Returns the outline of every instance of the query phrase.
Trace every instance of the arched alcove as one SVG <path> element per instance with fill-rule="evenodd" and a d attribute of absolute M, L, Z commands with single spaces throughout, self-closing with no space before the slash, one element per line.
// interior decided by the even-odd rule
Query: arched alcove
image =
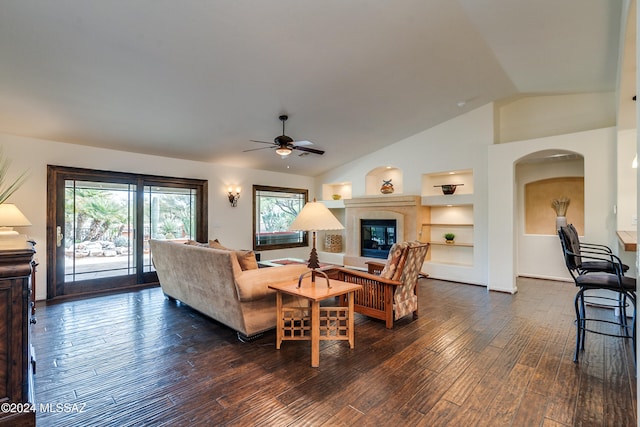
<path fill-rule="evenodd" d="M 594 130 L 505 144 L 495 144 L 489 147 L 488 214 L 488 289 L 513 293 L 517 292 L 516 278 L 527 274 L 522 268 L 524 262 L 545 263 L 553 267 L 555 274 L 548 278 L 554 280 L 569 280 L 558 237 L 529 235 L 530 245 L 525 253 L 521 252 L 524 237 L 521 202 L 523 192 L 518 187 L 516 176 L 517 165 L 523 160 L 546 156 L 552 152 L 573 154 L 583 158 L 584 168 L 584 230 L 585 240 L 602 242 L 611 246 L 616 244 L 614 205 L 615 201 L 615 152 L 616 128 L 603 128 Z M 535 254 L 527 258 L 526 253 Z"/>
<path fill-rule="evenodd" d="M 365 184 L 365 195 L 382 195 L 381 188 L 384 183 L 390 181 L 393 187 L 393 194 L 403 194 L 403 173 L 401 169 L 393 166 L 382 166 L 373 169 L 367 173 Z"/>
<path fill-rule="evenodd" d="M 556 233 L 556 213 L 552 205 L 554 200 L 568 199 L 567 222 L 572 223 L 583 233 L 584 227 L 584 157 L 573 151 L 548 149 L 528 154 L 514 162 L 516 201 L 515 207 L 517 251 L 517 270 L 520 275 L 545 278 L 565 277 L 567 273 L 561 261 L 560 243 Z"/>

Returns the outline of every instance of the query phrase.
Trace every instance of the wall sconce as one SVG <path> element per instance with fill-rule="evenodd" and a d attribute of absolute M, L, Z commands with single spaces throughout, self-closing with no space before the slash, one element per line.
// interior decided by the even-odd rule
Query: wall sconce
<path fill-rule="evenodd" d="M 237 187 L 234 194 L 232 186 L 228 188 L 228 198 L 232 208 L 237 206 L 237 202 L 240 197 L 240 191 L 241 191 L 240 187 Z"/>
<path fill-rule="evenodd" d="M 632 162 L 632 168 L 637 169 L 638 165 L 638 159 L 637 152 Z"/>

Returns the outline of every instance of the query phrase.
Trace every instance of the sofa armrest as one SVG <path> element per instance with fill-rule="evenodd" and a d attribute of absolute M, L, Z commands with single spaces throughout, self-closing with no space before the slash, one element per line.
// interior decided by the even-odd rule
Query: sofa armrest
<path fill-rule="evenodd" d="M 270 285 L 290 281 L 297 280 L 299 276 L 308 270 L 307 265 L 285 265 L 287 266 L 254 269 L 239 272 L 235 271 L 235 281 L 238 297 L 241 302 L 252 301 L 264 298 L 269 295 L 274 295 L 275 291 L 269 288 Z"/>

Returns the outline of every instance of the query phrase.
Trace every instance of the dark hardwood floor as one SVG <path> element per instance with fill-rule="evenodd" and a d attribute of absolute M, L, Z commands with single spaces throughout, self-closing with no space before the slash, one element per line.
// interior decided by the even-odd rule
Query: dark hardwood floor
<path fill-rule="evenodd" d="M 420 280 L 420 318 L 413 322 L 410 316 L 397 322 L 393 330 L 386 330 L 383 322 L 356 315 L 355 349 L 349 349 L 347 342 L 321 342 L 320 368 L 311 368 L 309 342 L 284 342 L 281 350 L 275 350 L 275 331 L 251 343 L 240 343 L 233 331 L 181 304 L 166 300 L 159 288 L 38 306 L 33 336 L 37 359 L 35 385 L 38 426 L 182 426 L 207 425 L 241 426 L 252 425 L 277 426 L 380 426 L 636 426 L 637 397 L 633 358 L 629 341 L 590 333 L 579 364 L 572 363 L 574 344 L 573 284 L 520 278 L 516 295 L 488 292 L 482 287 L 425 279 Z M 611 312 L 602 310 L 601 316 L 612 316 Z"/>

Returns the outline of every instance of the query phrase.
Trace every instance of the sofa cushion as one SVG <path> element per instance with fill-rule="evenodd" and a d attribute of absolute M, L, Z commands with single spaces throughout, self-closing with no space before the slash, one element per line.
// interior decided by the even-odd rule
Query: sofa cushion
<path fill-rule="evenodd" d="M 183 244 L 188 245 L 202 247 L 208 247 L 210 246 L 206 243 L 201 243 L 194 240 L 189 240 Z"/>
<path fill-rule="evenodd" d="M 274 290 L 269 289 L 269 285 L 289 281 L 297 280 L 299 276 L 308 270 L 307 265 L 286 265 L 286 266 L 246 270 L 235 274 L 235 281 L 239 300 L 243 302 L 256 300 L 276 294 Z"/>

